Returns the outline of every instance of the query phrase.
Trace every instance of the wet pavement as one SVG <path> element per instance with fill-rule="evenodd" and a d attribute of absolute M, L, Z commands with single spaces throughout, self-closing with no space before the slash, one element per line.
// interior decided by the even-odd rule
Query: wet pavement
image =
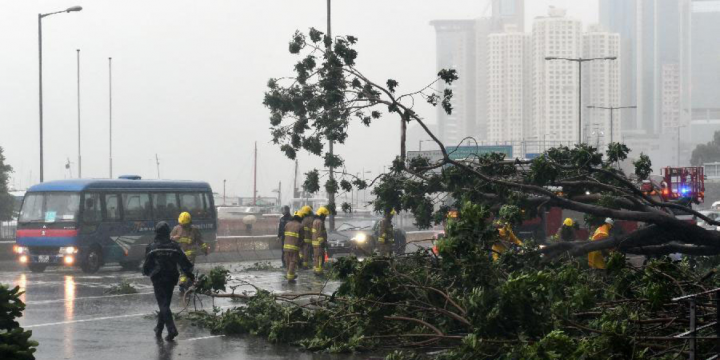
<path fill-rule="evenodd" d="M 205 329 L 193 326 L 187 322 L 178 321 L 179 336 L 175 342 L 157 342 L 152 331 L 156 320 L 151 316 L 157 309 L 150 281 L 138 272 L 120 271 L 120 267 L 105 267 L 95 274 L 89 275 L 75 269 L 50 269 L 44 273 L 38 274 L 15 267 L 0 272 L 0 283 L 20 286 L 26 292 L 21 297 L 27 306 L 20 323 L 27 329 L 33 331 L 32 338 L 40 343 L 36 355 L 36 359 L 104 359 L 137 359 L 282 359 L 291 358 L 299 360 L 342 359 L 363 359 L 374 358 L 368 355 L 335 355 L 307 353 L 297 347 L 271 344 L 261 338 L 249 335 L 236 337 L 216 336 Z M 332 291 L 338 284 L 314 278 L 310 272 L 302 273 L 297 285 L 287 285 L 283 280 L 283 273 L 279 271 L 242 271 L 242 267 L 249 266 L 252 262 L 243 263 L 198 264 L 197 268 L 207 274 L 212 266 L 221 265 L 232 270 L 234 284 L 247 281 L 261 288 L 278 292 Z M 128 281 L 138 290 L 138 294 L 118 295 L 107 295 L 108 289 L 123 280 Z M 176 292 L 172 307 L 174 312 L 181 311 L 183 306 Z M 217 299 L 214 305 L 225 308 L 234 306 L 226 299 Z M 211 300 L 207 297 L 202 304 L 207 311 L 212 309 Z"/>

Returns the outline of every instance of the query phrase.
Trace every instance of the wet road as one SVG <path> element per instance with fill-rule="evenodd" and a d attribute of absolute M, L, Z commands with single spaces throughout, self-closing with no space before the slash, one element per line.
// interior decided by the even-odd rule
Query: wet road
<path fill-rule="evenodd" d="M 105 360 L 116 359 L 278 359 L 292 358 L 298 360 L 343 359 L 361 359 L 372 358 L 367 355 L 332 355 L 306 353 L 296 347 L 273 345 L 255 336 L 228 337 L 211 335 L 208 330 L 196 327 L 182 321 L 177 323 L 180 334 L 175 343 L 156 342 L 152 330 L 156 321 L 151 316 L 157 309 L 150 281 L 138 272 L 122 272 L 120 268 L 108 267 L 93 275 L 85 274 L 78 270 L 65 269 L 49 270 L 41 275 L 22 270 L 0 271 L 0 283 L 20 286 L 25 292 L 21 299 L 28 305 L 20 321 L 23 327 L 33 331 L 32 338 L 40 343 L 36 359 L 101 359 Z M 308 273 L 295 285 L 284 284 L 282 271 L 241 271 L 241 267 L 249 263 L 224 263 L 220 264 L 232 270 L 235 279 L 248 281 L 259 287 L 274 291 L 317 291 L 323 288 L 330 292 L 337 284 L 321 282 Z M 107 290 L 122 280 L 128 281 L 138 290 L 138 294 L 120 295 L 107 295 Z M 179 311 L 183 308 L 177 295 L 173 300 L 173 312 Z M 230 302 L 220 298 L 214 305 L 222 307 L 231 307 Z M 199 264 L 198 268 L 205 272 L 217 264 Z M 210 298 L 203 302 L 206 309 L 211 310 Z"/>

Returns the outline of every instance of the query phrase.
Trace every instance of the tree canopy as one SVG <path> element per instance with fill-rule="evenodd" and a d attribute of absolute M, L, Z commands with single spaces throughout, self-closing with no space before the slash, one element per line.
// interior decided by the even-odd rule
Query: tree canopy
<path fill-rule="evenodd" d="M 0 146 L 0 220 L 7 220 L 12 219 L 14 207 L 14 200 L 8 193 L 9 190 L 8 185 L 10 175 L 13 171 L 12 167 L 5 162 L 6 160 L 3 153 L 3 148 Z"/>
<path fill-rule="evenodd" d="M 700 144 L 696 146 L 692 153 L 691 158 L 691 164 L 694 166 L 701 166 L 705 163 L 714 162 L 720 162 L 720 131 L 716 131 L 714 134 L 713 140 L 705 144 Z"/>

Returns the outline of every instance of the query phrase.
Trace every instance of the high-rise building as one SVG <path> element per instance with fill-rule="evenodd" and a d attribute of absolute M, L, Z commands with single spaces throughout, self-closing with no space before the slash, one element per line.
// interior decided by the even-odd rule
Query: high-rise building
<path fill-rule="evenodd" d="M 534 21 L 532 30 L 533 96 L 533 117 L 526 138 L 545 139 L 549 141 L 555 141 L 576 142 L 578 130 L 578 76 L 577 63 L 568 61 L 547 61 L 545 57 L 577 58 L 581 56 L 582 44 L 582 26 L 580 21 L 565 16 L 565 10 L 551 8 L 549 15 L 545 17 L 539 17 Z"/>
<path fill-rule="evenodd" d="M 491 142 L 516 141 L 524 141 L 532 113 L 531 92 L 532 84 L 530 35 L 518 31 L 517 26 L 507 24 L 505 32 L 488 35 L 487 85 L 488 99 L 488 132 L 487 140 Z"/>
<path fill-rule="evenodd" d="M 645 131 L 649 134 L 656 134 L 662 131 L 663 91 L 662 87 L 665 65 L 675 65 L 679 71 L 678 78 L 680 90 L 678 108 L 681 123 L 689 122 L 691 101 L 691 12 L 691 0 L 600 0 L 600 21 L 609 31 L 619 33 L 622 40 L 621 57 L 625 59 L 622 64 L 623 91 L 622 98 L 630 102 L 635 101 L 638 107 L 635 124 L 637 128 Z M 632 113 L 624 115 L 630 117 Z"/>
<path fill-rule="evenodd" d="M 662 69 L 661 80 L 661 113 L 662 133 L 669 133 L 674 131 L 677 127 L 681 126 L 680 117 L 680 103 L 681 99 L 680 88 L 680 68 L 678 64 L 664 64 Z"/>
<path fill-rule="evenodd" d="M 459 79 L 448 86 L 440 82 L 441 92 L 447 87 L 453 91 L 452 106 L 452 114 L 446 114 L 442 107 L 437 106 L 438 136 L 445 144 L 452 145 L 458 144 L 464 137 L 474 135 L 476 131 L 476 118 L 475 114 L 476 108 L 476 79 L 475 75 L 476 65 L 475 20 L 438 20 L 430 22 L 436 29 L 436 63 L 438 69 L 456 69 Z"/>
<path fill-rule="evenodd" d="M 430 22 L 436 31 L 436 57 L 438 69 L 453 68 L 458 72 L 459 80 L 449 87 L 453 90 L 453 113 L 448 115 L 439 107 L 437 111 L 438 133 L 443 142 L 449 145 L 455 145 L 468 135 L 481 140 L 486 138 L 487 118 L 487 90 L 484 86 L 487 80 L 487 38 L 489 34 L 502 31 L 507 24 L 516 25 L 522 32 L 524 21 L 524 0 L 492 0 L 492 13 L 490 17 L 482 17 L 475 20 L 438 20 Z M 440 92 L 444 90 L 445 85 L 441 84 Z"/>
<path fill-rule="evenodd" d="M 720 39 L 717 35 L 720 31 L 720 0 L 706 0 L 702 1 L 693 1 L 692 16 L 692 47 L 691 51 L 692 67 L 692 101 L 691 144 L 705 143 L 712 140 L 714 132 L 720 130 L 720 93 L 717 89 L 717 84 L 720 84 Z"/>
<path fill-rule="evenodd" d="M 587 108 L 587 106 L 610 107 L 625 106 L 620 103 L 621 80 L 620 71 L 622 60 L 620 53 L 620 35 L 616 33 L 610 33 L 600 26 L 590 26 L 583 36 L 583 45 L 582 58 L 594 58 L 617 57 L 617 60 L 609 61 L 591 61 L 583 64 L 583 93 L 583 111 L 584 141 L 598 145 L 604 145 L 613 141 L 619 143 L 622 126 L 622 120 L 625 114 L 620 111 L 616 111 L 612 115 L 608 110 Z"/>

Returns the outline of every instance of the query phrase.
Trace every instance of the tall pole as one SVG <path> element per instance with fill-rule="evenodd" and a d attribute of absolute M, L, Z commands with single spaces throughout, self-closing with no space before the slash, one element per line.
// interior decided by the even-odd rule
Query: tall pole
<path fill-rule="evenodd" d="M 157 177 L 159 180 L 160 178 L 160 164 L 159 159 L 157 153 L 155 154 L 156 160 Z"/>
<path fill-rule="evenodd" d="M 282 183 L 283 182 L 279 181 L 278 188 L 278 201 L 277 205 L 280 206 L 282 202 Z"/>
<path fill-rule="evenodd" d="M 257 142 L 255 142 L 254 157 L 254 171 L 253 191 L 253 205 L 256 206 L 257 194 L 256 186 L 257 182 Z"/>
<path fill-rule="evenodd" d="M 39 126 L 40 148 L 40 182 L 44 182 L 44 163 L 43 152 L 44 154 L 43 145 L 43 82 L 42 59 L 42 14 L 38 14 L 38 36 L 39 58 Z"/>
<path fill-rule="evenodd" d="M 578 144 L 582 144 L 582 64 L 583 62 L 581 58 L 578 62 L 578 77 L 579 75 L 578 82 L 578 109 L 579 113 L 578 114 Z"/>
<path fill-rule="evenodd" d="M 329 230 L 334 232 L 335 226 L 335 193 L 331 191 L 328 195 L 329 199 L 329 206 L 332 210 L 329 216 Z M 327 46 L 327 51 L 332 51 L 332 43 L 331 20 L 331 0 L 327 0 L 327 35 L 330 40 L 329 44 Z M 333 159 L 333 151 L 334 141 L 331 139 L 329 142 L 329 150 L 330 158 Z M 334 173 L 334 169 L 331 165 L 329 174 L 329 178 L 331 182 L 335 181 Z"/>
<path fill-rule="evenodd" d="M 227 205 L 226 204 L 226 179 L 224 179 L 223 182 L 223 206 Z"/>
<path fill-rule="evenodd" d="M 613 114 L 615 109 L 611 108 L 610 111 L 610 142 L 612 145 L 613 141 L 613 130 L 614 118 Z"/>
<path fill-rule="evenodd" d="M 113 177 L 113 169 L 112 148 L 113 150 L 112 143 L 112 138 L 113 140 L 112 133 L 112 58 L 110 57 L 108 58 L 109 62 L 109 178 L 112 179 Z"/>
<path fill-rule="evenodd" d="M 82 178 L 82 171 L 81 148 L 81 108 L 80 85 L 80 49 L 77 49 L 77 108 L 78 124 L 77 122 L 78 130 L 78 178 Z"/>

